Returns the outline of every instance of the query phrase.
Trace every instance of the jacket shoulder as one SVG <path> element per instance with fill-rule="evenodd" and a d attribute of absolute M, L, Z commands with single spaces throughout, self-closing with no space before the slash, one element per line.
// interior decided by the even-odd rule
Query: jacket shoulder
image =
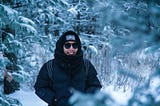
<path fill-rule="evenodd" d="M 47 79 L 51 77 L 49 76 L 51 73 L 50 69 L 51 71 L 53 69 L 53 65 L 54 61 L 53 59 L 51 60 L 50 60 L 45 63 L 44 63 L 39 72 L 39 76 L 44 79 Z"/>
<path fill-rule="evenodd" d="M 85 58 L 84 57 L 83 61 L 85 65 L 88 64 L 90 64 L 90 60 Z"/>
<path fill-rule="evenodd" d="M 50 60 L 44 64 L 46 64 L 46 66 L 49 78 L 52 79 L 54 68 L 54 59 Z"/>
<path fill-rule="evenodd" d="M 50 59 L 52 60 L 48 60 L 45 64 L 49 64 L 54 62 L 55 59 Z"/>

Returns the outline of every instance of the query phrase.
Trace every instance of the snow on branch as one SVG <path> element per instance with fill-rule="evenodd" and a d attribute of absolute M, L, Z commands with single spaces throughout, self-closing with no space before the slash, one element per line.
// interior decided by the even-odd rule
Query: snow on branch
<path fill-rule="evenodd" d="M 0 12 L 1 20 L 0 20 L 2 27 L 6 25 L 10 25 L 8 26 L 14 30 L 23 32 L 22 31 L 24 31 L 24 33 L 25 33 L 34 34 L 32 35 L 36 34 L 36 31 L 34 27 L 33 26 L 35 25 L 33 21 L 25 17 L 21 16 L 19 16 L 18 12 L 15 10 L 4 5 L 1 5 L 0 3 Z"/>
<path fill-rule="evenodd" d="M 15 10 L 8 7 L 4 5 L 0 4 L 0 12 L 1 22 L 2 20 L 3 24 L 6 23 L 4 24 L 9 24 L 16 19 L 16 18 L 18 14 L 19 13 Z"/>
<path fill-rule="evenodd" d="M 33 21 L 25 17 L 21 16 L 19 16 L 18 19 L 19 22 L 22 23 L 28 24 L 32 26 L 34 26 L 35 25 Z"/>
<path fill-rule="evenodd" d="M 19 30 L 24 32 L 25 33 L 32 34 L 30 35 L 35 35 L 36 33 L 36 32 L 35 28 L 30 25 L 23 23 L 15 22 L 13 26 L 17 26 L 13 28 L 17 29 L 16 30 L 16 31 L 20 31 Z"/>

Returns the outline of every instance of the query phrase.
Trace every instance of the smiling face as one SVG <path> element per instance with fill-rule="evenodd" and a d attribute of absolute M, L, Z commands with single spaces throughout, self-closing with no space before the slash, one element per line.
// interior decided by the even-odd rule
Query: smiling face
<path fill-rule="evenodd" d="M 72 56 L 76 55 L 76 54 L 78 50 L 78 44 L 76 42 L 72 41 L 67 41 L 63 46 L 63 50 L 66 55 L 71 55 Z"/>

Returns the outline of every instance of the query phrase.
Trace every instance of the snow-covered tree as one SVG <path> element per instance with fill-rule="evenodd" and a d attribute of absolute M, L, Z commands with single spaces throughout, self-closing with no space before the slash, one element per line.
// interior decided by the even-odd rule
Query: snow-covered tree
<path fill-rule="evenodd" d="M 138 0 L 129 1 L 123 0 L 118 1 L 114 0 L 106 0 L 96 1 L 98 0 L 93 1 L 87 0 L 86 2 L 90 7 L 92 12 L 99 12 L 100 16 L 99 21 L 101 28 L 101 32 L 104 32 L 99 36 L 90 36 L 92 48 L 97 48 L 97 55 L 95 56 L 94 52 L 92 52 L 96 50 L 90 49 L 93 54 L 88 55 L 98 68 L 99 73 L 99 77 L 104 85 L 105 86 L 112 84 L 116 90 L 123 88 L 124 92 L 127 90 L 135 91 L 133 95 L 128 102 L 127 106 L 150 106 L 154 105 L 157 106 L 160 104 L 160 100 L 158 95 L 159 83 L 159 75 L 160 57 L 160 53 L 159 49 L 160 45 L 159 40 L 160 36 L 159 35 L 159 3 L 158 1 Z M 83 106 L 83 103 L 88 103 L 88 106 L 110 106 L 108 105 L 117 106 L 121 105 L 114 102 L 110 102 L 107 97 L 104 99 L 100 99 L 104 102 L 102 104 L 99 102 L 95 102 L 99 100 L 94 98 L 98 94 L 92 95 L 88 95 L 84 96 L 82 93 L 81 95 L 77 93 L 72 97 L 70 102 L 76 106 Z M 87 98 L 88 101 L 85 101 L 84 98 Z M 100 95 L 102 96 L 98 98 L 102 98 L 104 96 Z M 96 41 L 94 40 L 96 37 Z M 89 101 L 94 100 L 95 101 Z"/>
<path fill-rule="evenodd" d="M 0 28 L 1 38 L 0 43 L 1 47 L 0 51 L 1 55 L 1 62 L 0 66 L 1 74 L 4 78 L 0 79 L 5 83 L 1 83 L 1 87 L 5 88 L 3 89 L 5 90 L 1 90 L 1 94 L 5 93 L 8 94 L 13 92 L 16 90 L 20 89 L 20 82 L 21 84 L 28 75 L 29 78 L 29 76 L 25 71 L 24 72 L 20 66 L 19 60 L 23 54 L 23 56 L 25 56 L 24 53 L 22 54 L 19 52 L 25 50 L 24 47 L 23 43 L 21 40 L 23 35 L 30 34 L 28 35 L 33 36 L 36 34 L 36 30 L 34 28 L 34 24 L 31 20 L 24 17 L 18 12 L 10 7 L 11 6 L 13 6 L 12 3 L 6 1 L 1 1 L 2 4 L 0 4 Z M 21 102 L 20 104 L 18 100 L 17 101 L 13 99 L 2 96 L 1 101 L 1 105 L 7 106 L 14 105 L 21 106 Z"/>

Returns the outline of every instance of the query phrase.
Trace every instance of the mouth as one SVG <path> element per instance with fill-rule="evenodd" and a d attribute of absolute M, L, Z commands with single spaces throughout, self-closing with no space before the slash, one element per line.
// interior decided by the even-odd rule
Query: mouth
<path fill-rule="evenodd" d="M 69 52 L 66 54 L 71 56 L 76 54 L 73 52 Z"/>

